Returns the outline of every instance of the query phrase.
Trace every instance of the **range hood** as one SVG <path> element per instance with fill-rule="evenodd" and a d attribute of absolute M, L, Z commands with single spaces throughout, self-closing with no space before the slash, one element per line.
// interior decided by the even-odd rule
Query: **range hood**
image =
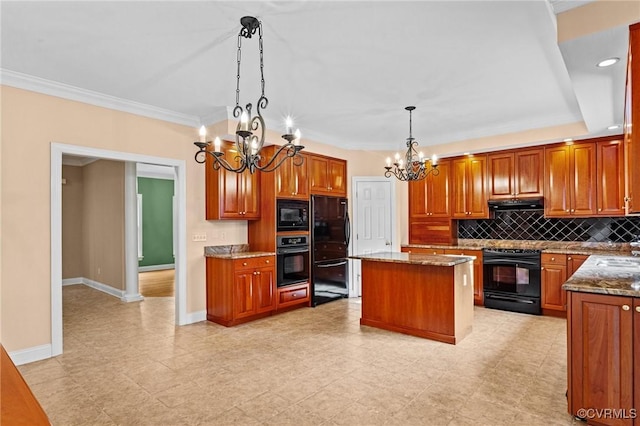
<path fill-rule="evenodd" d="M 490 211 L 507 210 L 542 210 L 544 207 L 543 198 L 532 198 L 528 199 L 520 199 L 498 200 L 489 200 L 488 204 Z"/>

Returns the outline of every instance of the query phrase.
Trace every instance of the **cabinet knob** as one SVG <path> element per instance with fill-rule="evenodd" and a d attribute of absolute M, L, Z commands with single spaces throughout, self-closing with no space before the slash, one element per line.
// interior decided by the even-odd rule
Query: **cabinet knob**
<path fill-rule="evenodd" d="M 292 293 L 291 297 L 292 295 L 292 297 L 296 297 L 296 293 Z"/>
<path fill-rule="evenodd" d="M 569 256 L 567 259 L 568 260 L 572 260 L 572 257 Z"/>
<path fill-rule="evenodd" d="M 545 269 L 543 265 L 541 268 L 541 270 L 544 270 Z"/>
<path fill-rule="evenodd" d="M 575 209 L 571 209 L 572 214 L 574 211 L 575 213 Z"/>
<path fill-rule="evenodd" d="M 598 208 L 598 211 L 601 212 L 602 210 L 602 208 Z"/>
<path fill-rule="evenodd" d="M 265 263 L 268 263 L 266 264 L 270 263 L 270 260 L 266 260 Z"/>
<path fill-rule="evenodd" d="M 553 257 L 552 256 L 551 261 L 555 261 L 555 257 Z"/>
<path fill-rule="evenodd" d="M 628 311 L 630 310 L 630 306 L 625 304 L 626 305 L 622 305 L 622 310 L 627 311 Z"/>
<path fill-rule="evenodd" d="M 247 266 L 249 264 L 247 262 L 243 262 L 243 266 Z"/>
<path fill-rule="evenodd" d="M 636 311 L 640 313 L 640 306 L 637 306 L 635 309 Z"/>
<path fill-rule="evenodd" d="M 256 275 L 261 275 L 261 272 L 257 271 L 256 270 Z"/>

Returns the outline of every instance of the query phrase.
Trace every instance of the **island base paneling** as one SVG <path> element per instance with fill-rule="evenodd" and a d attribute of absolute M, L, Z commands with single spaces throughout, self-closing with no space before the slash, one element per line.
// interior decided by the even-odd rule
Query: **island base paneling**
<path fill-rule="evenodd" d="M 411 265 L 400 263 L 391 263 L 362 260 L 362 310 L 361 325 L 365 325 L 453 344 L 455 344 L 471 332 L 473 316 L 473 262 L 468 262 L 449 267 L 422 265 Z"/>

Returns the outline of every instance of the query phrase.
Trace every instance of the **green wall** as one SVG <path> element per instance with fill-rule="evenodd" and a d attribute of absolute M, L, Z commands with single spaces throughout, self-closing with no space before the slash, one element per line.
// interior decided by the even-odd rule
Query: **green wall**
<path fill-rule="evenodd" d="M 139 262 L 139 266 L 147 266 L 169 264 L 174 264 L 173 251 L 173 210 L 174 180 L 145 178 L 138 177 L 138 194 L 142 194 L 142 211 L 143 259 Z"/>

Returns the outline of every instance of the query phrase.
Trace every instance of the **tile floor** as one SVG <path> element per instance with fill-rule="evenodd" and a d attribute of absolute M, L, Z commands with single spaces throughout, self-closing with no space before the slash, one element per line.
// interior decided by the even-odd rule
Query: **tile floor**
<path fill-rule="evenodd" d="M 456 346 L 360 326 L 360 305 L 357 300 L 341 300 L 314 308 L 305 308 L 232 328 L 206 322 L 180 327 L 173 326 L 173 298 L 150 298 L 142 302 L 126 304 L 113 297 L 81 285 L 64 287 L 64 355 L 18 367 L 55 425 L 228 425 L 563 425 L 575 423 L 566 410 L 566 320 L 475 308 L 474 331 Z"/>

